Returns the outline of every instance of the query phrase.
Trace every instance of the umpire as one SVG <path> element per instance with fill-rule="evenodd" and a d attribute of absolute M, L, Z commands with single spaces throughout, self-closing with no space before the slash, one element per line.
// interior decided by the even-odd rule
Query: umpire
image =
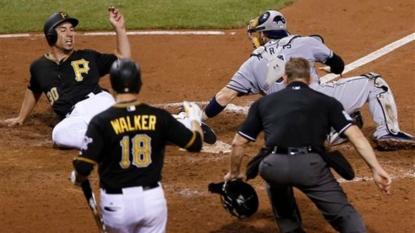
<path fill-rule="evenodd" d="M 295 200 L 293 187 L 297 188 L 310 198 L 334 229 L 340 232 L 367 232 L 361 216 L 349 202 L 343 190 L 332 174 L 328 165 L 317 151 L 322 151 L 326 137 L 332 126 L 342 137 L 347 137 L 370 168 L 375 182 L 381 190 L 390 193 L 391 178 L 383 169 L 379 163 L 371 146 L 358 127 L 352 124 L 352 119 L 344 110 L 340 102 L 330 97 L 310 89 L 308 85 L 311 81 L 309 62 L 302 58 L 292 58 L 286 63 L 284 81 L 288 85 L 284 90 L 264 97 L 253 103 L 246 119 L 233 139 L 229 173 L 225 175 L 225 180 L 243 177 L 240 168 L 245 146 L 249 141 L 255 141 L 260 132 L 264 130 L 265 142 L 268 154 L 259 165 L 259 174 L 266 181 L 267 191 L 277 224 L 282 232 L 303 232 L 301 217 Z"/>

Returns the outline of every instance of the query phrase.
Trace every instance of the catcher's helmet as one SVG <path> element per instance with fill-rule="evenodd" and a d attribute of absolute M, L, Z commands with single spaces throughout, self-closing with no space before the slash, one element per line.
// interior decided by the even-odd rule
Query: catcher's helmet
<path fill-rule="evenodd" d="M 118 93 L 139 93 L 142 85 L 141 76 L 141 71 L 137 63 L 131 59 L 120 59 L 115 61 L 112 65 L 110 69 L 110 79 L 111 85 L 114 91 Z"/>
<path fill-rule="evenodd" d="M 78 26 L 79 21 L 75 18 L 70 17 L 66 12 L 56 12 L 49 16 L 49 17 L 44 24 L 44 33 L 48 43 L 51 46 L 55 44 L 57 40 L 57 33 L 55 29 L 58 25 L 64 22 L 68 21 L 73 24 L 71 25 L 74 27 Z"/>
<path fill-rule="evenodd" d="M 254 32 L 263 32 L 265 36 L 269 38 L 276 39 L 282 38 L 287 36 L 291 34 L 287 31 L 287 25 L 285 17 L 279 12 L 274 10 L 268 10 L 257 18 L 258 21 L 255 27 L 251 29 L 253 33 Z"/>
<path fill-rule="evenodd" d="M 259 202 L 258 197 L 254 188 L 249 184 L 239 179 L 235 179 L 227 182 L 213 183 L 209 184 L 208 189 L 210 192 L 219 194 L 220 196 L 221 202 L 226 211 L 233 216 L 240 218 L 244 216 L 249 217 L 255 213 L 258 209 Z"/>

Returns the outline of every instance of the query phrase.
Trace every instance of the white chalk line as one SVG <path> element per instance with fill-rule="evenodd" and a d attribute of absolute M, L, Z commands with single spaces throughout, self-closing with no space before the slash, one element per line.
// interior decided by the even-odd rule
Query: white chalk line
<path fill-rule="evenodd" d="M 224 110 L 225 111 L 231 112 L 239 114 L 247 114 L 250 106 L 240 106 L 232 104 L 228 104 Z M 174 103 L 156 104 L 152 105 L 158 107 L 162 108 L 175 107 L 179 107 L 183 106 L 183 102 L 176 102 L 178 103 Z M 206 105 L 210 102 L 204 101 L 202 102 L 195 102 L 196 104 L 201 105 Z"/>
<path fill-rule="evenodd" d="M 401 39 L 387 45 L 378 50 L 371 53 L 345 66 L 343 73 L 344 74 L 355 69 L 376 59 L 386 54 L 391 52 L 396 49 L 410 42 L 415 40 L 415 33 L 413 33 Z M 327 82 L 339 77 L 339 75 L 333 74 L 328 74 L 324 76 L 319 79 L 323 82 Z"/>
<path fill-rule="evenodd" d="M 217 36 L 225 35 L 226 33 L 222 31 L 177 31 L 161 30 L 159 31 L 127 31 L 127 35 L 219 35 Z M 21 33 L 17 34 L 0 34 L 0 38 L 8 38 L 29 37 L 44 37 L 44 34 L 38 33 L 31 34 L 29 33 Z M 116 32 L 110 32 L 101 31 L 97 32 L 76 32 L 76 36 L 114 36 Z M 235 32 L 230 32 L 231 35 L 235 34 Z"/>

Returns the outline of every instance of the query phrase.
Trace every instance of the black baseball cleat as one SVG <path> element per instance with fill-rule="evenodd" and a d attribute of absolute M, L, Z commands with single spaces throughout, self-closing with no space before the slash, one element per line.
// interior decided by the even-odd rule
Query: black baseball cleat
<path fill-rule="evenodd" d="M 203 122 L 202 121 L 201 126 L 203 132 L 204 138 L 204 142 L 208 144 L 213 144 L 217 141 L 217 137 L 216 134 L 213 129 Z"/>

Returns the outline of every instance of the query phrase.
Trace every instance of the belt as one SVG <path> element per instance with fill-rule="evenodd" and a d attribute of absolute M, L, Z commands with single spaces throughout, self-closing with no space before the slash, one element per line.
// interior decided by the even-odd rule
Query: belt
<path fill-rule="evenodd" d="M 304 154 L 313 153 L 317 151 L 310 146 L 302 147 L 283 147 L 275 146 L 273 147 L 272 148 L 272 153 L 274 154 L 278 154 L 297 155 Z"/>
<path fill-rule="evenodd" d="M 107 189 L 102 189 L 104 190 L 106 194 L 123 194 L 122 188 L 111 188 Z M 140 186 L 134 186 L 137 187 L 142 187 L 143 191 L 145 191 L 153 189 L 159 187 L 159 185 L 158 183 L 154 183 L 152 184 Z M 127 188 L 131 188 L 133 187 L 129 187 Z"/>
<path fill-rule="evenodd" d="M 92 97 L 104 91 L 101 90 L 95 90 L 91 92 L 85 96 L 80 100 L 77 102 L 79 102 Z"/>

